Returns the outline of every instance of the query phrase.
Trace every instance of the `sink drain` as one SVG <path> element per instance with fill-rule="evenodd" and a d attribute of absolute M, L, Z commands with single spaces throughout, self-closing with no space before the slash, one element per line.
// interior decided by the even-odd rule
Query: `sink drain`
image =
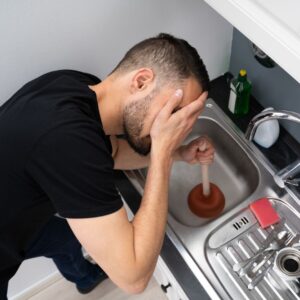
<path fill-rule="evenodd" d="M 288 247 L 279 251 L 275 259 L 274 265 L 274 269 L 280 277 L 282 277 L 287 280 L 291 280 L 300 277 L 300 251 L 297 249 L 289 247 Z"/>

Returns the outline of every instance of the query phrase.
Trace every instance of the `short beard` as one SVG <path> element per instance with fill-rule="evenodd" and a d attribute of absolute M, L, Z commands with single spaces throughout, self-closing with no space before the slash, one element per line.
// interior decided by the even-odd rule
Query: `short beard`
<path fill-rule="evenodd" d="M 144 98 L 133 102 L 125 106 L 123 117 L 123 123 L 124 137 L 133 150 L 139 154 L 144 156 L 148 155 L 151 149 L 151 140 L 150 136 L 144 137 L 140 137 L 142 131 L 144 127 L 144 122 L 148 113 L 151 102 L 157 92 L 156 89 Z"/>

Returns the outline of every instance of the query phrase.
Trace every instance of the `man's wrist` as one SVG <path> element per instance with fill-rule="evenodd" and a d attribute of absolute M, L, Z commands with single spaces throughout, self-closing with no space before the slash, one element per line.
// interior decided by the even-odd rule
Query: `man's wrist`
<path fill-rule="evenodd" d="M 167 152 L 161 151 L 156 151 L 153 149 L 151 149 L 150 156 L 150 164 L 157 164 L 167 169 L 171 168 L 172 162 L 173 164 L 174 159 L 173 155 Z"/>

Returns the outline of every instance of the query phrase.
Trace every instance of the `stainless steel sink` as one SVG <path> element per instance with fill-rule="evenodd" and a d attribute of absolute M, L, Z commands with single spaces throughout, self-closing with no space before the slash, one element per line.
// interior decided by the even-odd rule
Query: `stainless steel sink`
<path fill-rule="evenodd" d="M 218 123 L 209 117 L 203 116 L 198 121 L 194 127 L 192 132 L 184 143 L 187 143 L 201 135 L 208 135 L 213 141 L 216 151 L 215 161 L 210 168 L 210 181 L 218 185 L 225 195 L 226 201 L 224 212 L 228 211 L 248 197 L 254 192 L 258 185 L 259 181 L 259 173 L 255 164 L 245 152 L 231 136 L 228 132 L 221 127 Z M 190 210 L 187 204 L 187 198 L 190 191 L 195 185 L 202 181 L 200 168 L 199 165 L 190 165 L 183 162 L 176 162 L 172 168 L 169 193 L 169 211 L 176 220 L 184 225 L 193 227 L 202 226 L 212 220 L 200 218 L 194 215 Z M 143 175 L 146 176 L 146 170 L 143 170 Z"/>
<path fill-rule="evenodd" d="M 283 291 L 269 292 L 270 288 L 266 287 L 263 281 L 254 291 L 248 291 L 245 287 L 241 288 L 242 283 L 232 272 L 230 263 L 224 268 L 220 259 L 224 249 L 237 239 L 250 233 L 257 224 L 256 220 L 248 208 L 249 203 L 262 197 L 267 196 L 284 199 L 284 202 L 299 210 L 299 201 L 285 190 L 278 188 L 273 179 L 274 170 L 252 143 L 247 142 L 239 130 L 215 103 L 212 99 L 208 99 L 205 109 L 185 142 L 189 141 L 200 135 L 207 135 L 213 140 L 216 150 L 215 162 L 210 168 L 211 181 L 218 185 L 224 194 L 226 203 L 224 213 L 216 219 L 203 219 L 196 216 L 189 210 L 187 203 L 187 197 L 190 190 L 201 181 L 200 166 L 193 166 L 180 162 L 175 163 L 172 169 L 170 185 L 168 223 L 167 233 L 195 275 L 213 299 L 295 299 L 287 292 Z M 146 178 L 147 170 L 141 170 L 129 171 L 125 173 L 142 195 Z M 286 226 L 289 228 L 287 212 L 282 210 L 282 216 L 288 221 Z M 300 223 L 299 228 L 291 227 L 295 231 L 300 231 Z M 255 247 L 260 247 L 258 242 Z M 236 228 L 238 222 L 240 228 Z M 263 289 L 262 293 L 259 289 Z"/>

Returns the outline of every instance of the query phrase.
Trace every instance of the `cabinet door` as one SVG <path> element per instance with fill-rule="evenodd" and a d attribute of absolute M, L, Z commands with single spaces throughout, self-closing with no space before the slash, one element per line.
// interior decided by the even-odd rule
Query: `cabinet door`
<path fill-rule="evenodd" d="M 167 266 L 161 258 L 160 256 L 154 273 L 154 276 L 160 286 L 170 300 L 188 300 L 188 299 L 184 292 L 178 283 L 173 275 L 170 271 Z"/>

